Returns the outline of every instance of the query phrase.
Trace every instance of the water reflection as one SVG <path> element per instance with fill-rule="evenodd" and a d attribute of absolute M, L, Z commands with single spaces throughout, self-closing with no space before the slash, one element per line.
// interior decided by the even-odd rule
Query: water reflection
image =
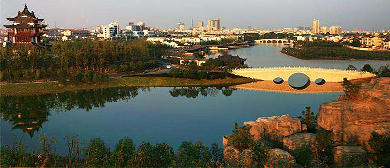
<path fill-rule="evenodd" d="M 117 88 L 110 88 L 90 90 L 85 90 L 73 92 L 68 92 L 53 94 L 48 94 L 28 96 L 8 96 L 0 97 L 0 112 L 3 120 L 13 125 L 12 130 L 18 129 L 29 134 L 31 137 L 42 128 L 43 123 L 47 122 L 52 111 L 57 113 L 69 111 L 75 109 L 83 109 L 87 111 L 91 111 L 95 108 L 102 108 L 107 103 L 129 100 L 136 97 L 140 91 L 149 92 L 151 89 L 147 87 L 121 87 Z M 179 97 L 196 98 L 200 95 L 205 96 L 217 96 L 221 91 L 223 95 L 228 96 L 232 95 L 234 89 L 226 87 L 186 87 L 176 88 L 176 87 L 168 91 L 172 97 Z"/>
<path fill-rule="evenodd" d="M 199 94 L 206 97 L 208 96 L 212 96 L 214 97 L 221 91 L 223 95 L 227 96 L 231 96 L 233 93 L 233 92 L 235 89 L 227 87 L 183 87 L 179 88 L 175 87 L 173 89 L 169 91 L 172 97 L 177 97 L 181 96 L 182 97 L 192 98 L 196 98 L 200 95 Z"/>
<path fill-rule="evenodd" d="M 67 92 L 55 94 L 48 94 L 28 96 L 8 96 L 0 97 L 0 110 L 2 118 L 4 121 L 12 123 L 13 127 L 12 129 L 18 129 L 28 133 L 31 137 L 41 128 L 43 123 L 48 121 L 48 117 L 53 109 L 56 113 L 67 111 L 74 109 L 84 109 L 88 111 L 92 110 L 94 108 L 105 107 L 105 103 L 110 102 L 115 102 L 123 100 L 128 100 L 137 96 L 139 91 L 139 90 L 146 91 L 150 90 L 149 88 L 129 87 L 121 87 L 119 88 L 113 88 L 90 90 L 85 90 L 73 92 Z"/>

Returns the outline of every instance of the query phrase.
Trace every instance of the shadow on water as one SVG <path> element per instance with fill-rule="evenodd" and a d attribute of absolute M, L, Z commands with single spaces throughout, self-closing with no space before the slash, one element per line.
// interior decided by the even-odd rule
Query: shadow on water
<path fill-rule="evenodd" d="M 85 90 L 73 92 L 68 92 L 53 94 L 47 94 L 27 96 L 8 96 L 0 97 L 0 112 L 3 121 L 13 124 L 12 130 L 19 129 L 33 137 L 35 132 L 39 132 L 42 127 L 43 123 L 47 122 L 52 111 L 59 113 L 69 111 L 73 109 L 83 109 L 87 111 L 91 111 L 95 108 L 104 108 L 106 103 L 116 102 L 125 100 L 129 100 L 136 97 L 140 91 L 145 92 L 152 90 L 148 87 L 120 87 L 116 88 L 110 88 L 90 90 Z M 234 90 L 227 87 L 188 87 L 176 88 L 176 87 L 168 91 L 172 97 L 177 97 L 196 98 L 200 95 L 205 96 L 216 96 L 221 91 L 224 96 L 231 96 Z"/>

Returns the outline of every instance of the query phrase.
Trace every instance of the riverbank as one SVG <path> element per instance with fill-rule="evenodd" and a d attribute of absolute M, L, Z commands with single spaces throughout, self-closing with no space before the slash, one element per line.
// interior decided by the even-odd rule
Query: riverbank
<path fill-rule="evenodd" d="M 110 82 L 101 84 L 96 84 L 62 85 L 55 81 L 54 82 L 32 83 L 23 83 L 19 84 L 15 83 L 0 85 L 0 96 L 21 95 L 34 95 L 52 93 L 60 93 L 68 91 L 73 91 L 95 89 L 106 88 L 130 86 L 141 87 L 181 87 L 210 86 L 228 86 L 247 83 L 254 82 L 253 79 L 237 77 L 236 78 L 230 77 L 223 79 L 215 79 L 211 80 L 203 79 L 199 80 L 195 79 L 171 78 L 172 77 L 124 77 L 122 78 L 113 78 Z"/>

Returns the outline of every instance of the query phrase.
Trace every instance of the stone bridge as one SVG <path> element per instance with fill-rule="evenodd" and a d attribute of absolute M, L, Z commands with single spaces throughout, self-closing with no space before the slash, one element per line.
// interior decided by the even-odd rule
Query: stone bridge
<path fill-rule="evenodd" d="M 306 67 L 271 67 L 269 68 L 254 68 L 236 69 L 231 72 L 232 74 L 240 76 L 247 77 L 254 79 L 263 80 L 269 80 L 271 81 L 278 77 L 282 78 L 284 81 L 288 81 L 290 76 L 296 73 L 303 73 L 309 77 L 310 81 L 314 81 L 319 78 L 323 79 L 327 82 L 342 82 L 344 77 L 349 80 L 363 78 L 369 78 L 376 77 L 376 75 L 368 72 L 356 71 L 349 70 L 333 69 L 318 68 Z"/>
<path fill-rule="evenodd" d="M 286 43 L 290 43 L 290 40 L 286 39 L 262 39 L 258 40 L 255 40 L 256 43 L 261 43 L 259 44 L 264 43 L 279 43 L 283 44 Z"/>

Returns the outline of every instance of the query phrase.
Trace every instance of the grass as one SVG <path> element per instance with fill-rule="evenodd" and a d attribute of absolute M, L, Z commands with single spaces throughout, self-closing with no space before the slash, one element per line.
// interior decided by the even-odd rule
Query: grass
<path fill-rule="evenodd" d="M 130 86 L 147 87 L 180 87 L 203 86 L 221 86 L 242 84 L 251 82 L 255 81 L 253 79 L 245 78 L 234 78 L 228 77 L 224 79 L 216 79 L 212 80 L 200 79 L 202 80 L 192 79 L 175 78 L 167 77 L 125 77 L 121 78 L 116 78 L 107 83 L 101 84 L 96 84 L 62 85 L 57 82 L 32 83 L 14 84 L 8 84 L 0 85 L 0 96 L 21 95 L 33 95 L 51 93 L 59 93 L 69 91 L 85 90 L 94 89 L 116 87 Z"/>

